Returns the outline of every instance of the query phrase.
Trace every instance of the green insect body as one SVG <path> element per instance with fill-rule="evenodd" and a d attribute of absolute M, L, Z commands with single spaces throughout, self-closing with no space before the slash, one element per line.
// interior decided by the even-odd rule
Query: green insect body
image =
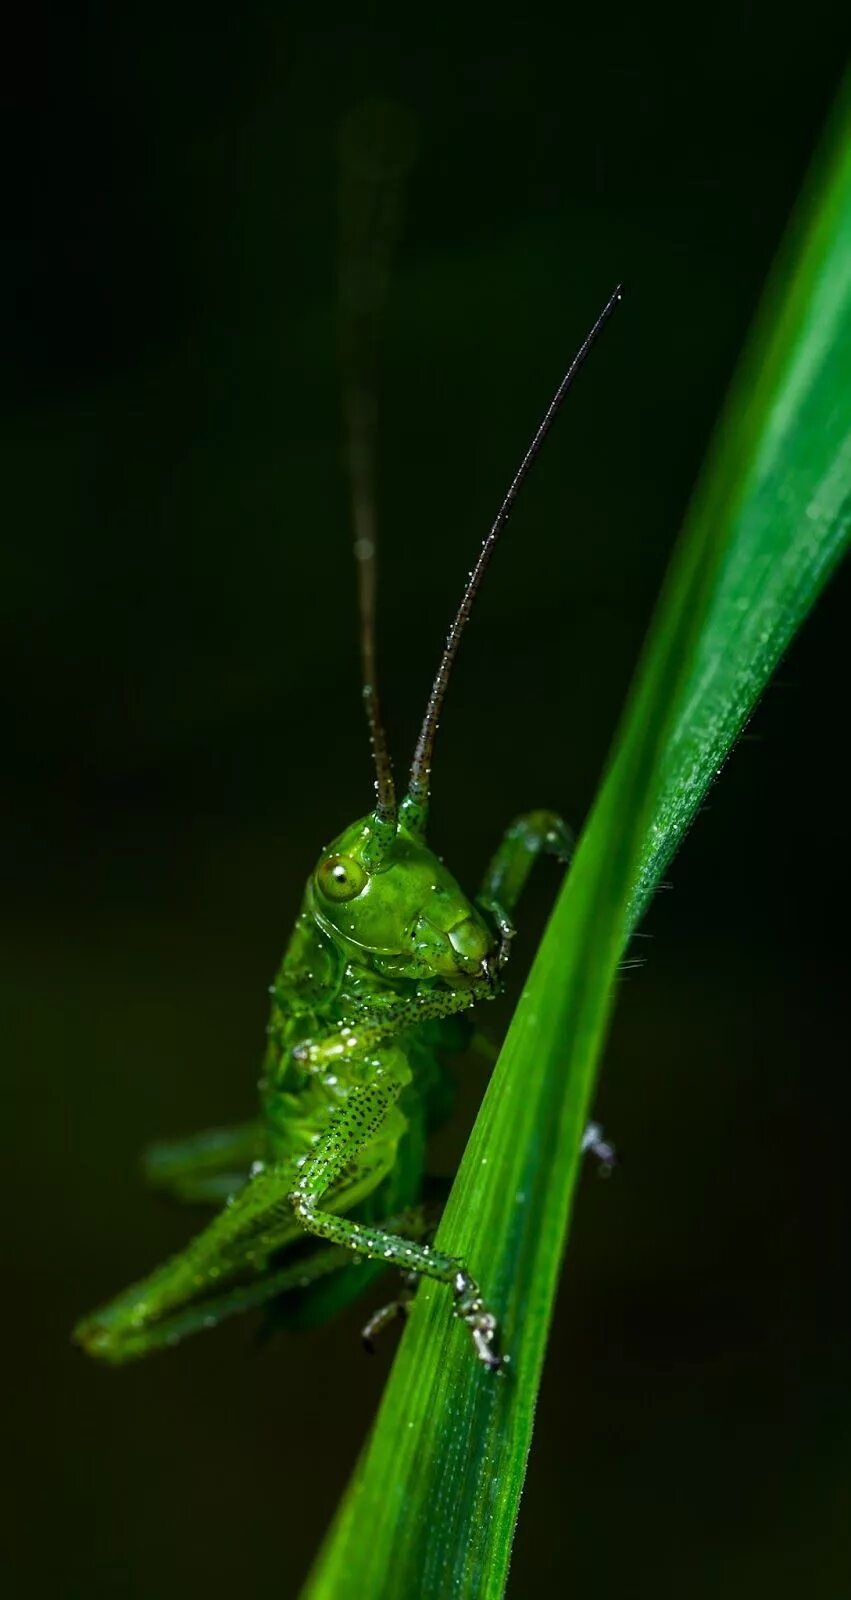
<path fill-rule="evenodd" d="M 139 1356 L 335 1270 L 354 1254 L 452 1284 L 458 1315 L 468 1325 L 481 1360 L 497 1367 L 496 1325 L 464 1263 L 414 1237 L 424 1224 L 415 1211 L 423 1180 L 422 1156 L 428 1124 L 442 1099 L 444 1069 L 436 1050 L 456 1043 L 447 1021 L 498 992 L 511 934 L 510 914 L 535 858 L 542 850 L 567 859 L 571 839 L 560 820 L 548 812 L 530 813 L 509 829 L 485 876 L 480 897 L 471 903 L 417 829 L 405 824 L 405 805 L 393 838 L 374 859 L 377 838 L 375 814 L 348 828 L 324 853 L 310 879 L 291 941 L 273 987 L 268 1043 L 261 1082 L 262 1119 L 246 1127 L 154 1149 L 148 1173 L 159 1186 L 188 1201 L 227 1199 L 216 1219 L 179 1255 L 79 1325 L 76 1337 L 90 1353 L 117 1362 Z M 327 1242 L 324 1250 L 287 1266 L 283 1255 L 306 1231 Z M 384 1224 L 350 1217 L 369 1198 L 373 1217 L 396 1215 L 407 1236 Z"/>
<path fill-rule="evenodd" d="M 399 149 L 397 121 L 382 114 L 357 143 L 358 159 L 366 162 L 360 211 L 370 226 L 355 242 L 341 296 L 352 308 L 345 345 L 349 379 L 345 412 L 360 606 L 363 682 L 376 774 L 376 808 L 346 830 L 320 855 L 273 988 L 257 1120 L 152 1148 L 145 1161 L 149 1182 L 178 1200 L 221 1207 L 183 1251 L 78 1324 L 74 1335 L 88 1353 L 117 1363 L 147 1354 L 243 1310 L 274 1303 L 273 1310 L 313 1298 L 327 1310 L 353 1297 L 370 1275 L 345 1270 L 356 1260 L 400 1269 L 408 1286 L 425 1275 L 450 1286 L 456 1314 L 469 1330 L 477 1357 L 491 1370 L 501 1367 L 496 1321 L 466 1263 L 432 1246 L 433 1220 L 422 1200 L 427 1133 L 447 1112 L 445 1059 L 469 1039 L 469 1008 L 499 992 L 512 934 L 512 916 L 534 860 L 543 852 L 567 861 L 572 843 L 565 825 L 551 811 L 530 812 L 509 827 L 471 901 L 426 840 L 434 739 L 452 666 L 476 592 L 521 485 L 579 368 L 621 296 L 613 294 L 569 367 L 526 453 L 468 580 L 429 698 L 404 800 L 398 807 L 376 689 L 375 628 L 374 405 L 370 402 L 372 328 L 380 295 L 369 301 L 368 284 L 382 283 L 396 211 L 397 163 L 377 159 L 376 150 Z M 366 1330 L 370 1336 L 401 1308 L 399 1299 L 375 1313 Z M 369 258 L 376 237 L 380 245 L 378 262 Z"/>

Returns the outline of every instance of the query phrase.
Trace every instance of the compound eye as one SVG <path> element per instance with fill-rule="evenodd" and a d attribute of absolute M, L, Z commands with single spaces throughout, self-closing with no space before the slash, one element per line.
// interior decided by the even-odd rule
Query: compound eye
<path fill-rule="evenodd" d="M 316 875 L 318 886 L 325 897 L 334 902 L 343 902 L 353 899 L 362 892 L 367 882 L 367 874 L 358 862 L 347 856 L 341 855 L 331 855 L 323 860 L 318 867 Z"/>

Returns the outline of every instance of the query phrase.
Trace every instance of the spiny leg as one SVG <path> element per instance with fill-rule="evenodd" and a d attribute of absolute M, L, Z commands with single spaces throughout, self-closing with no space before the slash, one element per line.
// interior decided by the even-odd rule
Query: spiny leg
<path fill-rule="evenodd" d="M 411 1076 L 403 1052 L 388 1047 L 370 1061 L 373 1076 L 366 1085 L 352 1091 L 336 1113 L 333 1122 L 300 1171 L 289 1200 L 303 1228 L 369 1259 L 381 1259 L 405 1272 L 430 1277 L 452 1286 L 456 1315 L 468 1326 L 478 1358 L 492 1370 L 504 1364 L 494 1348 L 497 1330 L 496 1319 L 483 1302 L 478 1287 L 462 1261 L 376 1225 L 354 1221 L 317 1207 L 339 1176 L 371 1142 L 394 1113 L 396 1099 Z"/>

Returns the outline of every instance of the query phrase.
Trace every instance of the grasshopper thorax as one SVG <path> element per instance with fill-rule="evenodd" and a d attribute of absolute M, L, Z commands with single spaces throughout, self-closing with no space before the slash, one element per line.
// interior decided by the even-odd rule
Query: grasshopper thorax
<path fill-rule="evenodd" d="M 480 911 L 466 898 L 460 886 L 419 834 L 412 831 L 400 819 L 392 845 L 382 853 L 380 869 L 371 866 L 372 816 L 350 825 L 323 853 L 309 883 L 308 906 L 321 930 L 348 948 L 353 959 L 388 977 L 416 979 L 440 978 L 454 984 L 493 983 L 499 942 Z"/>

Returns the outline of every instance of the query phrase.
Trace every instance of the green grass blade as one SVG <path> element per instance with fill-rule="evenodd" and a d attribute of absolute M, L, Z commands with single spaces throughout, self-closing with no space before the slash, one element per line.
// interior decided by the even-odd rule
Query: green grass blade
<path fill-rule="evenodd" d="M 306 1589 L 309 1600 L 496 1597 L 503 1592 L 584 1128 L 612 1001 L 614 979 L 629 933 L 772 670 L 848 542 L 851 499 L 851 143 L 847 105 L 777 268 L 669 574 L 609 768 L 523 994 L 461 1166 L 440 1232 L 440 1246 L 468 1257 L 501 1319 L 512 1365 L 505 1379 L 488 1375 L 473 1359 L 465 1329 L 451 1320 L 445 1291 L 424 1285 L 399 1351 L 373 1433 Z"/>

